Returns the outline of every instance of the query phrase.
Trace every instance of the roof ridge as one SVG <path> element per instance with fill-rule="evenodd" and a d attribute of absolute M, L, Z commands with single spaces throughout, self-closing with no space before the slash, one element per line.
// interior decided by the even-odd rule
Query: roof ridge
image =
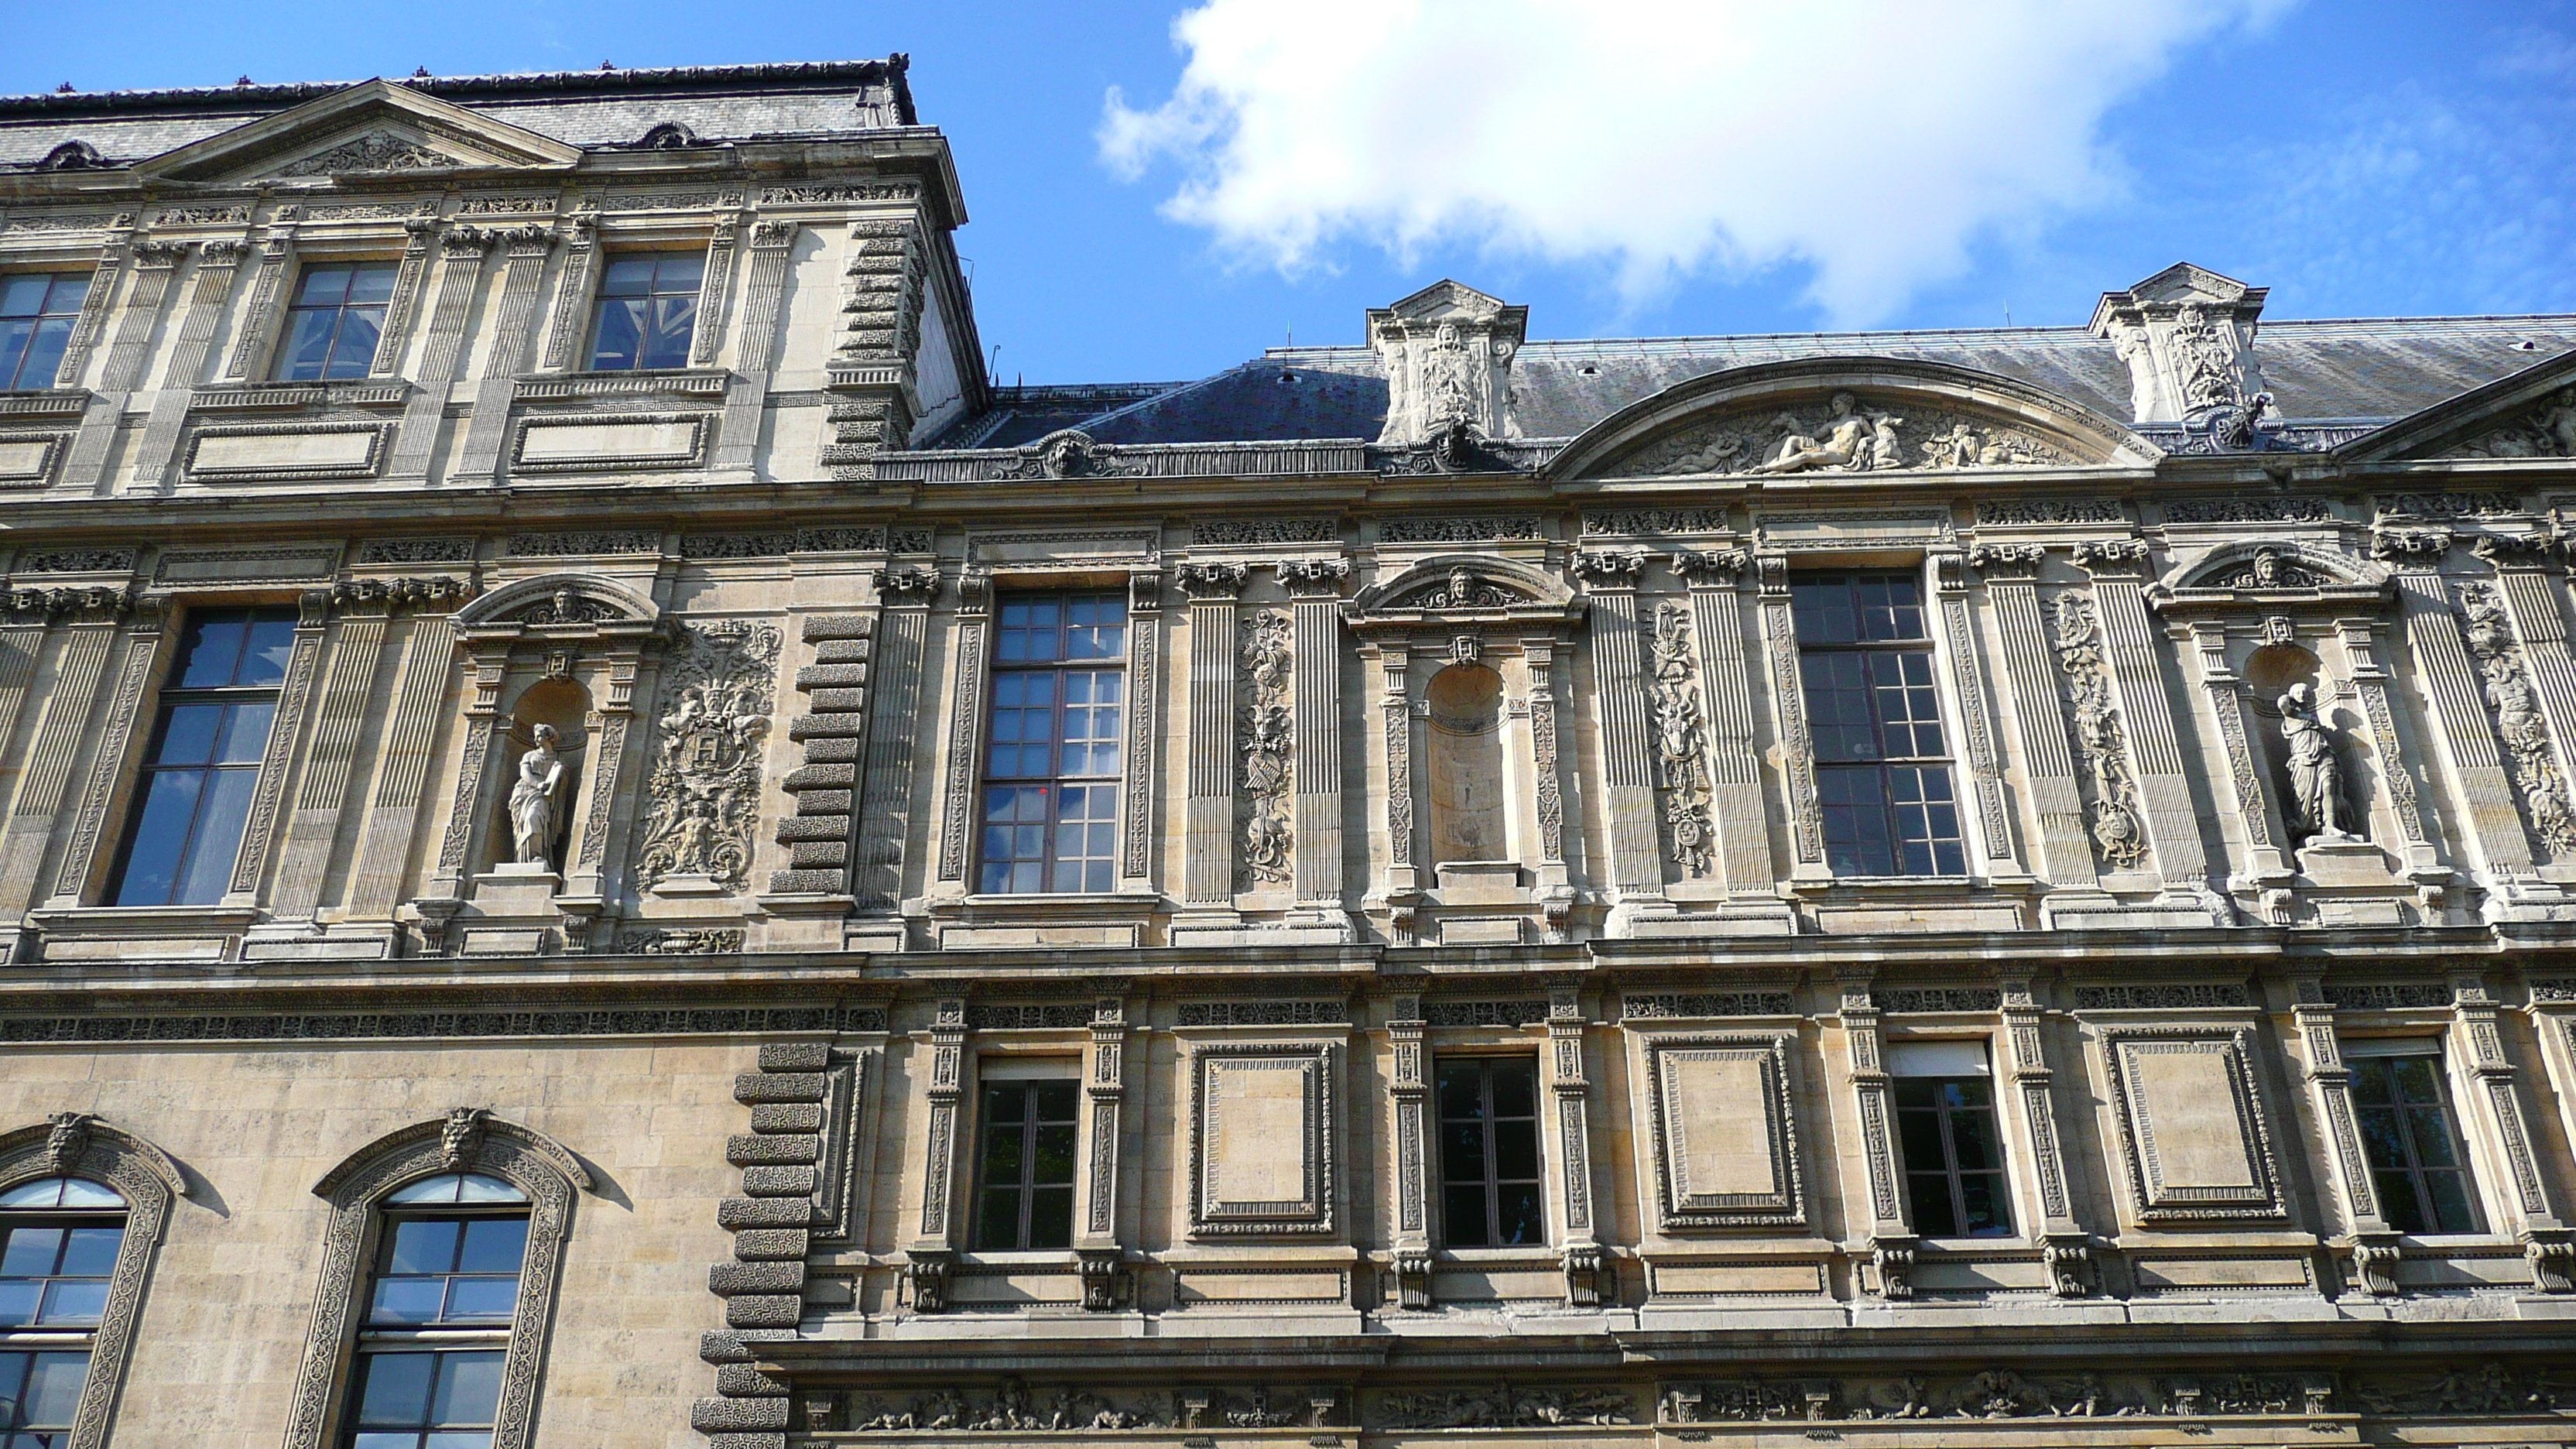
<path fill-rule="evenodd" d="M 450 76 L 380 77 L 434 95 L 667 90 L 697 85 L 790 83 L 810 84 L 816 81 L 892 82 L 908 124 L 913 124 L 907 78 L 909 56 L 898 52 L 878 59 L 588 70 L 501 72 Z M 147 109 L 194 104 L 233 109 L 298 103 L 366 83 L 361 79 L 269 84 L 0 95 L 0 114 L 73 113 Z"/>

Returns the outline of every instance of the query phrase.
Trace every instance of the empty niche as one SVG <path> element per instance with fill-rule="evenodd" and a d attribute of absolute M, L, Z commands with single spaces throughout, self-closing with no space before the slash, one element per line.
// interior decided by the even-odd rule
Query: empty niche
<path fill-rule="evenodd" d="M 1508 859 L 1502 729 L 1503 681 L 1495 671 L 1480 664 L 1458 663 L 1443 669 L 1428 686 L 1428 786 L 1432 864 Z"/>

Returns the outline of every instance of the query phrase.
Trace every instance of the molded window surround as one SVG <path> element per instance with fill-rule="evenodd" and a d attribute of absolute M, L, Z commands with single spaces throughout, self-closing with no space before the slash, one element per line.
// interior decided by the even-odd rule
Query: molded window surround
<path fill-rule="evenodd" d="M 402 1190 L 428 1179 L 462 1173 L 504 1181 L 525 1196 L 526 1240 L 489 1438 L 492 1449 L 525 1449 L 533 1442 L 535 1396 L 561 1256 L 576 1193 L 592 1187 L 587 1172 L 572 1153 L 538 1132 L 473 1109 L 459 1108 L 443 1119 L 411 1124 L 370 1143 L 317 1183 L 313 1191 L 332 1205 L 323 1270 L 284 1449 L 319 1449 L 348 1441 L 356 1406 L 352 1391 L 363 1357 L 358 1339 L 366 1321 L 389 1222 L 418 1213 L 419 1206 L 393 1201 Z"/>
<path fill-rule="evenodd" d="M 85 1114 L 61 1112 L 50 1121 L 0 1134 L 0 1198 L 15 1193 L 32 1200 L 29 1206 L 0 1209 L 0 1214 L 62 1225 L 81 1218 L 103 1225 L 116 1219 L 115 1209 L 104 1206 L 102 1188 L 123 1199 L 122 1235 L 107 1266 L 104 1299 L 98 1302 L 94 1322 L 0 1327 L 0 1375 L 16 1366 L 57 1376 L 71 1372 L 67 1359 L 85 1355 L 88 1361 L 68 1417 L 68 1432 L 10 1442 L 49 1442 L 63 1449 L 102 1449 L 107 1444 L 150 1266 L 177 1197 L 188 1194 L 185 1177 L 165 1154 L 140 1139 Z M 59 1388 L 42 1408 L 48 1427 L 59 1429 Z M 42 1346 L 12 1341 L 29 1330 L 45 1333 Z M 86 1349 L 66 1340 L 65 1332 L 86 1333 Z M 0 1383 L 0 1394 L 19 1394 L 20 1385 Z M 36 1362 L 25 1362 L 32 1347 Z M 89 1319 L 85 1310 L 70 1317 Z"/>

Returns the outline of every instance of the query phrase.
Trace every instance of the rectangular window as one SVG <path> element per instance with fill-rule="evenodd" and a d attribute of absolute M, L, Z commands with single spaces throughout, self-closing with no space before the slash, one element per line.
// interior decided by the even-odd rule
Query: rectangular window
<path fill-rule="evenodd" d="M 394 264 L 334 264 L 307 266 L 289 308 L 285 340 L 274 372 L 277 379 L 294 381 L 363 378 L 369 373 L 380 341 L 387 307 L 394 291 L 397 268 Z"/>
<path fill-rule="evenodd" d="M 1007 595 L 999 604 L 978 890 L 986 893 L 1107 892 L 1115 884 L 1127 601 L 1119 594 Z"/>
<path fill-rule="evenodd" d="M 94 1327 L 99 1323 L 124 1230 L 117 1222 L 0 1222 L 0 1279 L 0 1328 L 39 1326 Z"/>
<path fill-rule="evenodd" d="M 683 368 L 687 367 L 704 268 L 704 254 L 672 252 L 612 256 L 605 267 L 595 299 L 591 371 Z"/>
<path fill-rule="evenodd" d="M 2008 1236 L 2012 1229 L 2003 1145 L 1985 1045 L 1973 1042 L 1892 1043 L 1887 1052 L 1904 1171 L 1915 1230 L 1926 1238 Z"/>
<path fill-rule="evenodd" d="M 509 1324 L 514 1315 L 529 1224 L 524 1215 L 486 1217 L 409 1219 L 391 1221 L 381 1249 L 369 1319 L 372 1325 Z"/>
<path fill-rule="evenodd" d="M 1535 1245 L 1545 1241 L 1539 1145 L 1535 1059 L 1518 1057 L 1444 1059 L 1435 1065 L 1439 1119 L 1443 1241 L 1449 1247 L 1493 1247 Z"/>
<path fill-rule="evenodd" d="M 140 803 L 134 811 L 109 903 L 121 905 L 213 904 L 224 895 L 234 866 L 292 646 L 296 612 L 290 609 L 205 609 L 191 614 L 135 796 Z"/>
<path fill-rule="evenodd" d="M 1904 573 L 1830 573 L 1801 576 L 1793 584 L 1793 609 L 1829 864 L 1838 876 L 1954 876 L 1966 874 L 1964 845 L 1935 681 L 1935 661 L 1919 579 Z"/>
<path fill-rule="evenodd" d="M 0 1443 L 15 1449 L 61 1449 L 70 1443 L 70 1433 L 89 1359 L 88 1351 L 62 1352 L 0 1352 Z"/>
<path fill-rule="evenodd" d="M 363 1354 L 348 1449 L 484 1449 L 490 1442 L 501 1385 L 504 1356 L 502 1351 L 425 1352 L 417 1351 L 377 1351 Z"/>
<path fill-rule="evenodd" d="M 23 273 L 0 276 L 0 391 L 50 389 L 91 284 L 90 275 Z"/>
<path fill-rule="evenodd" d="M 989 1251 L 1064 1249 L 1071 1247 L 1079 1088 L 1073 1076 L 985 1080 L 982 1085 L 976 1247 Z"/>
<path fill-rule="evenodd" d="M 2459 1135 L 2449 1107 L 2438 1043 L 2419 1039 L 2351 1042 L 2342 1045 L 2351 1069 L 2352 1093 L 2381 1211 L 2389 1225 L 2405 1233 L 2468 1233 L 2480 1230 Z"/>

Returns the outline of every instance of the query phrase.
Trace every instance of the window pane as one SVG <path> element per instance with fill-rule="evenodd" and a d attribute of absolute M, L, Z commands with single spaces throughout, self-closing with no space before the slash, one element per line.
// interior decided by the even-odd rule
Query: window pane
<path fill-rule="evenodd" d="M 202 773 L 186 771 L 162 772 L 148 775 L 144 802 L 134 826 L 132 844 L 111 901 L 120 905 L 169 905 L 181 866 L 190 825 L 205 778 Z"/>
<path fill-rule="evenodd" d="M 2433 1218 L 2429 1231 L 2460 1233 L 2477 1231 L 2477 1220 L 2467 1190 L 2465 1174 L 2454 1171 L 2438 1171 L 2425 1174 L 2427 1194 L 2432 1201 Z"/>
<path fill-rule="evenodd" d="M 85 1325 L 96 1324 L 104 1312 L 109 1284 L 103 1279 L 57 1281 L 47 1291 L 38 1320 L 46 1324 Z"/>
<path fill-rule="evenodd" d="M 522 1265 L 529 1224 L 525 1218 L 472 1219 L 465 1226 L 462 1245 L 457 1262 L 457 1271 L 473 1273 L 517 1273 Z"/>
<path fill-rule="evenodd" d="M 1495 1173 L 1498 1180 L 1534 1180 L 1539 1176 L 1537 1135 L 1534 1121 L 1497 1122 L 1493 1133 Z"/>
<path fill-rule="evenodd" d="M 124 1198 L 113 1189 L 102 1184 L 79 1178 L 50 1179 L 59 1185 L 60 1205 L 73 1208 L 94 1207 L 125 1207 Z"/>
<path fill-rule="evenodd" d="M 379 344 L 383 318 L 383 308 L 350 307 L 340 314 L 340 323 L 325 376 L 332 379 L 358 378 L 367 375 Z"/>
<path fill-rule="evenodd" d="M 595 342 L 591 370 L 630 370 L 634 367 L 644 325 L 644 302 L 636 299 L 603 298 L 599 304 L 595 332 Z"/>
<path fill-rule="evenodd" d="M 517 1187 L 501 1179 L 479 1174 L 464 1174 L 456 1179 L 458 1201 L 471 1203 L 494 1202 L 525 1202 L 527 1197 Z"/>
<path fill-rule="evenodd" d="M 2002 1178 L 1997 1174 L 1972 1174 L 1961 1178 L 1960 1188 L 1966 1211 L 1965 1231 L 1967 1236 L 1990 1236 L 2010 1233 L 2010 1215 Z"/>
<path fill-rule="evenodd" d="M 41 1306 L 45 1285 L 41 1279 L 0 1279 L 0 1327 L 22 1326 L 34 1322 Z"/>
<path fill-rule="evenodd" d="M 681 368 L 686 366 L 692 337 L 696 303 L 694 297 L 665 297 L 656 299 L 653 304 L 648 335 L 637 365 L 643 368 Z"/>
<path fill-rule="evenodd" d="M 1490 1245 L 1485 1190 L 1480 1180 L 1473 1184 L 1450 1184 L 1444 1187 L 1443 1205 L 1444 1213 L 1443 1225 L 1446 1243 L 1452 1247 L 1481 1247 Z"/>
<path fill-rule="evenodd" d="M 21 318 L 34 316 L 41 312 L 52 280 L 49 273 L 18 273 L 0 276 L 0 317 Z"/>
<path fill-rule="evenodd" d="M 976 1244 L 985 1250 L 1013 1250 L 1019 1242 L 1020 1193 L 1016 1186 L 1009 1189 L 993 1188 L 982 1193 L 981 1209 L 976 1228 Z"/>
<path fill-rule="evenodd" d="M 75 321 L 68 317 L 47 319 L 33 324 L 22 344 L 23 351 L 10 345 L 7 335 L 10 329 L 27 324 L 0 324 L 0 371 L 0 385 L 22 389 L 52 388 Z M 15 369 L 7 369 L 14 352 L 17 356 Z"/>
<path fill-rule="evenodd" d="M 446 1174 L 416 1181 L 388 1195 L 386 1201 L 393 1204 L 446 1203 L 455 1201 L 462 1178 L 458 1175 Z"/>
<path fill-rule="evenodd" d="M 257 780 L 256 769 L 224 769 L 210 772 L 211 782 L 171 904 L 212 904 L 220 901 L 228 887 Z"/>
<path fill-rule="evenodd" d="M 451 1218 L 394 1223 L 385 1254 L 383 1271 L 391 1273 L 441 1273 L 453 1270 L 462 1225 Z"/>
<path fill-rule="evenodd" d="M 351 268 L 318 266 L 306 269 L 294 306 L 335 306 L 346 300 L 351 274 Z"/>
<path fill-rule="evenodd" d="M 1961 1235 L 1958 1215 L 1951 1199 L 1951 1179 L 1946 1175 L 1915 1173 L 1908 1175 L 1908 1189 L 1917 1233 L 1929 1237 L 1953 1237 Z"/>
<path fill-rule="evenodd" d="M 1071 1241 L 1072 1189 L 1068 1186 L 1039 1188 L 1032 1191 L 1030 1209 L 1030 1229 L 1026 1247 L 1032 1250 L 1069 1248 Z"/>
<path fill-rule="evenodd" d="M 1495 1112 L 1502 1116 L 1530 1116 L 1534 1111 L 1535 1064 L 1528 1061 L 1503 1060 L 1490 1064 Z"/>
<path fill-rule="evenodd" d="M 67 1231 L 61 1265 L 56 1271 L 64 1276 L 105 1276 L 111 1273 L 123 1236 L 123 1226 L 109 1227 L 76 1227 Z"/>
<path fill-rule="evenodd" d="M 1498 1246 L 1534 1245 L 1544 1239 L 1540 1189 L 1535 1183 L 1502 1186 L 1498 1199 Z"/>
<path fill-rule="evenodd" d="M 650 254 L 612 258 L 604 269 L 599 287 L 599 295 L 606 297 L 646 296 L 652 289 L 654 259 Z"/>
<path fill-rule="evenodd" d="M 248 613 L 235 611 L 206 611 L 191 616 L 177 683 L 182 688 L 212 687 L 232 684 L 243 643 L 251 623 Z"/>
<path fill-rule="evenodd" d="M 449 1280 L 444 1320 L 451 1322 L 485 1321 L 506 1323 L 514 1316 L 520 1280 L 512 1276 L 461 1276 Z"/>
<path fill-rule="evenodd" d="M 36 329 L 36 323 L 31 319 L 0 319 L 0 390 L 22 386 L 19 381 L 22 371 L 34 371 L 23 366 Z"/>
<path fill-rule="evenodd" d="M 392 297 L 398 268 L 389 265 L 357 267 L 351 275 L 347 299 L 352 304 L 385 304 Z"/>
<path fill-rule="evenodd" d="M 215 762 L 227 764 L 258 764 L 264 752 L 275 707 L 273 699 L 254 699 L 226 706 L 220 735 L 216 745 Z"/>
<path fill-rule="evenodd" d="M 668 252 L 657 254 L 654 290 L 661 293 L 697 293 L 702 287 L 705 254 L 700 252 Z"/>
<path fill-rule="evenodd" d="M 362 1427 L 415 1427 L 426 1421 L 435 1372 L 435 1355 L 424 1353 L 374 1353 L 362 1357 L 364 1381 L 360 1399 L 359 1422 Z"/>
<path fill-rule="evenodd" d="M 490 1425 L 497 1404 L 504 1355 L 498 1351 L 442 1354 L 437 1389 L 431 1407 L 431 1424 L 439 1426 Z"/>
<path fill-rule="evenodd" d="M 299 310 L 291 312 L 287 336 L 280 350 L 276 376 L 283 381 L 315 380 L 321 378 L 328 361 L 337 314 L 327 310 Z"/>
<path fill-rule="evenodd" d="M 386 1276 L 377 1280 L 370 1310 L 370 1321 L 380 1323 L 414 1324 L 436 1322 L 441 1313 L 445 1294 L 443 1278 L 434 1276 L 408 1277 Z"/>
<path fill-rule="evenodd" d="M 0 1248 L 0 1275 L 16 1277 L 44 1276 L 52 1273 L 60 1251 L 65 1230 L 55 1227 L 27 1226 L 12 1229 L 8 1234 L 4 1248 Z"/>
<path fill-rule="evenodd" d="M 27 1427 L 68 1428 L 72 1423 L 89 1360 L 87 1351 L 33 1353 L 20 1408 L 20 1422 Z"/>

